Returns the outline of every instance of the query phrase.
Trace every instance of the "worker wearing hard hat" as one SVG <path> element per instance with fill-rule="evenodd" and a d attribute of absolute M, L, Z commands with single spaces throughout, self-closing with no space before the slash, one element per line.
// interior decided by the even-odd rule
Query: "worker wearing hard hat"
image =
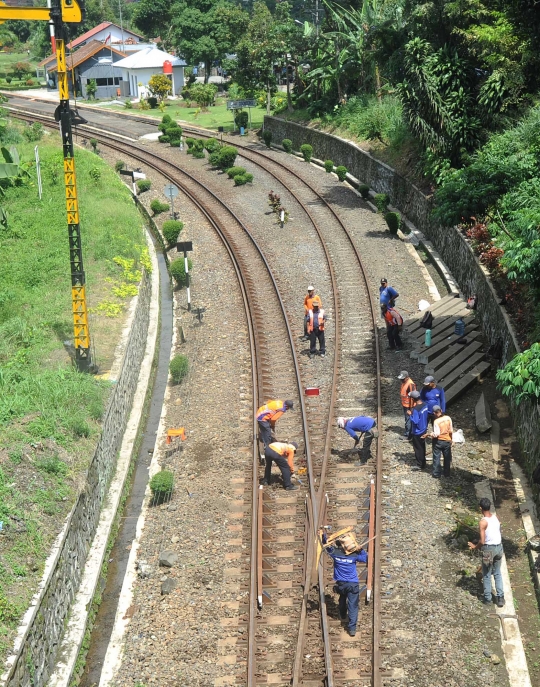
<path fill-rule="evenodd" d="M 294 472 L 294 456 L 299 444 L 295 442 L 286 443 L 280 442 L 274 442 L 265 447 L 265 459 L 266 463 L 264 477 L 262 484 L 266 486 L 270 484 L 272 463 L 275 462 L 281 472 L 283 480 L 283 485 L 286 490 L 297 490 L 298 486 L 292 484 L 291 480 L 291 476 Z"/>
<path fill-rule="evenodd" d="M 358 416 L 353 418 L 339 417 L 337 419 L 337 426 L 345 430 L 354 440 L 354 448 L 356 448 L 362 437 L 364 437 L 363 444 L 363 449 L 369 450 L 373 440 L 377 435 L 376 424 L 376 420 L 368 416 Z"/>
<path fill-rule="evenodd" d="M 277 421 L 287 410 L 292 409 L 294 404 L 292 400 L 271 400 L 259 408 L 256 415 L 260 433 L 260 438 L 263 443 L 265 448 L 270 444 L 273 439 L 272 435 L 275 430 L 275 425 Z"/>
<path fill-rule="evenodd" d="M 321 357 L 325 358 L 325 335 L 324 331 L 325 327 L 326 317 L 324 310 L 322 309 L 320 300 L 318 296 L 314 296 L 312 304 L 312 309 L 308 311 L 307 327 L 310 343 L 310 349 L 309 356 L 312 357 L 317 354 L 317 347 L 316 349 L 317 339 L 319 342 L 319 353 Z"/>
<path fill-rule="evenodd" d="M 315 291 L 314 286 L 310 284 L 308 287 L 308 292 L 304 300 L 304 334 L 302 340 L 306 341 L 309 339 L 307 326 L 308 328 L 309 311 L 312 310 L 313 302 L 314 299 L 318 299 L 319 303 L 321 304 L 320 307 L 322 307 L 322 302 L 319 295 L 315 295 Z"/>

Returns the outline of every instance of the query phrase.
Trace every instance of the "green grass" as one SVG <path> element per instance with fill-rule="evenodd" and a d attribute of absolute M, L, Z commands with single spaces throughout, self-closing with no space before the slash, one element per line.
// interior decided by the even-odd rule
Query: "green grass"
<path fill-rule="evenodd" d="M 226 132 L 233 131 L 233 115 L 232 111 L 226 110 L 225 99 L 217 99 L 217 104 L 209 108 L 207 112 L 203 112 L 198 108 L 191 108 L 171 103 L 167 104 L 164 112 L 180 123 L 184 122 L 215 130 L 220 126 L 223 126 Z M 159 109 L 139 111 L 135 106 L 131 111 L 118 106 L 107 106 L 106 109 L 111 109 L 139 115 L 155 117 L 161 119 L 164 114 Z M 256 129 L 261 127 L 264 121 L 265 109 L 258 108 L 251 108 L 252 128 Z"/>
<path fill-rule="evenodd" d="M 37 59 L 31 55 L 28 55 L 26 51 L 20 53 L 14 52 L 6 52 L 0 51 L 0 71 L 10 67 L 17 62 L 28 62 L 35 68 L 40 60 Z"/>
<path fill-rule="evenodd" d="M 33 157 L 34 143 L 17 143 L 18 150 L 29 169 L 30 177 L 19 186 L 6 188 L 0 203 L 8 213 L 8 228 L 0 228 L 0 517 L 3 527 L 0 567 L 0 662 L 4 659 L 12 641 L 17 622 L 35 590 L 45 558 L 82 483 L 82 479 L 98 437 L 106 400 L 112 384 L 74 369 L 61 343 L 72 338 L 71 287 L 61 149 L 57 133 L 39 142 L 44 195 L 39 201 Z M 89 304 L 97 310 L 105 304 L 105 310 L 114 305 L 121 315 L 136 280 L 144 240 L 141 219 L 119 177 L 94 153 L 76 149 L 76 160 L 82 236 Z M 94 314 L 90 321 L 90 333 L 101 360 L 111 357 L 123 325 L 123 317 L 111 318 Z M 99 178 L 91 171 L 99 168 Z"/>

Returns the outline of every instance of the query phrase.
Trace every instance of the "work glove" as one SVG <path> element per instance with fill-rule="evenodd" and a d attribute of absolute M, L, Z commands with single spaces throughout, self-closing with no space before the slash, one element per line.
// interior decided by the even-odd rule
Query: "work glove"
<path fill-rule="evenodd" d="M 360 438 L 359 437 L 355 439 L 354 444 L 354 448 L 356 448 L 360 441 Z"/>

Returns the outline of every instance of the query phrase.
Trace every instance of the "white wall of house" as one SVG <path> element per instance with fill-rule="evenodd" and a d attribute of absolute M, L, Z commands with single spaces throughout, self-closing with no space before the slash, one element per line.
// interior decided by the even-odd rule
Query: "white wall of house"
<path fill-rule="evenodd" d="M 140 69 L 122 69 L 122 77 L 129 85 L 129 95 L 137 98 L 148 95 L 148 84 L 151 77 L 155 74 L 163 74 L 163 70 L 148 68 L 142 68 Z M 180 94 L 184 84 L 184 67 L 173 67 L 174 87 L 174 95 Z"/>
<path fill-rule="evenodd" d="M 110 32 L 111 36 L 111 43 L 122 41 L 122 33 L 121 28 L 114 26 L 109 26 L 92 35 L 89 40 L 95 40 L 102 41 L 106 40 Z M 138 41 L 140 40 L 140 37 L 135 34 L 124 28 L 123 35 L 123 39 L 133 38 Z"/>

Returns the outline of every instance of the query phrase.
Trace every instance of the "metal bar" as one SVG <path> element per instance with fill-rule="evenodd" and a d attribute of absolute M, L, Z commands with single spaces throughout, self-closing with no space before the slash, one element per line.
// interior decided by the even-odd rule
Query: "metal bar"
<path fill-rule="evenodd" d="M 372 478 L 370 486 L 370 498 L 369 521 L 368 541 L 371 542 L 374 540 L 375 519 L 375 484 Z M 367 568 L 368 574 L 367 581 L 366 602 L 371 601 L 373 585 L 374 555 L 372 555 L 372 551 L 375 547 L 375 542 L 374 544 L 368 548 L 368 561 Z"/>
<path fill-rule="evenodd" d="M 257 601 L 259 608 L 262 608 L 263 602 L 262 566 L 263 556 L 262 550 L 263 548 L 263 530 L 262 526 L 263 516 L 263 487 L 259 485 L 258 494 L 257 525 L 257 557 L 256 561 L 257 565 Z"/>

